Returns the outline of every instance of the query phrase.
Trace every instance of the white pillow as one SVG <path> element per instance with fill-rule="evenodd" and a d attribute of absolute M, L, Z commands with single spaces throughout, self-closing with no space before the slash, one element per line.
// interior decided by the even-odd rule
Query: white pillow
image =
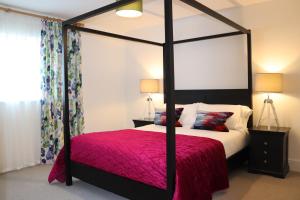
<path fill-rule="evenodd" d="M 191 104 L 175 104 L 175 108 L 184 108 L 181 115 L 179 119 L 179 121 L 182 125 L 184 127 L 188 128 L 192 128 L 195 122 L 196 118 L 198 103 L 195 103 Z M 160 106 L 155 108 L 155 111 L 159 111 L 167 109 L 166 108 L 166 104 Z"/>
<path fill-rule="evenodd" d="M 252 109 L 251 109 L 247 106 L 241 106 L 242 108 L 242 114 L 243 124 L 243 128 L 244 126 L 247 132 L 248 132 L 247 126 L 248 122 L 248 121 L 250 117 L 253 113 Z"/>
<path fill-rule="evenodd" d="M 237 105 L 217 104 L 212 104 L 198 103 L 198 107 L 197 110 L 199 111 L 218 112 L 233 112 L 234 114 L 229 118 L 228 119 L 225 124 L 230 130 L 237 130 L 245 132 L 247 132 L 247 123 L 249 118 L 252 113 L 252 110 L 246 106 Z"/>
<path fill-rule="evenodd" d="M 188 128 L 192 128 L 195 122 L 196 118 L 198 103 L 193 103 L 195 104 L 183 104 L 185 105 L 177 104 L 174 106 L 177 108 L 184 108 L 179 120 L 179 121 L 182 125 L 184 127 Z"/>

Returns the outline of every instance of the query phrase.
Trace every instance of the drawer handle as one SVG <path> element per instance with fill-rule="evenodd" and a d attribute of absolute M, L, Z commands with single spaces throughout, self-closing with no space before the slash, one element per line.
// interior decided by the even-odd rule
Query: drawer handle
<path fill-rule="evenodd" d="M 264 145 L 267 146 L 268 144 L 268 142 L 264 142 Z"/>
<path fill-rule="evenodd" d="M 267 164 L 269 162 L 266 160 L 264 160 L 264 163 Z"/>
<path fill-rule="evenodd" d="M 266 151 L 264 151 L 264 154 L 267 155 L 269 153 Z"/>

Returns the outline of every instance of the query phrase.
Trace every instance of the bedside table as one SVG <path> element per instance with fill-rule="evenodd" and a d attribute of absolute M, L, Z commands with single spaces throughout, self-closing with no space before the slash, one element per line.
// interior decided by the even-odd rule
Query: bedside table
<path fill-rule="evenodd" d="M 282 127 L 272 127 L 270 131 L 266 127 L 261 126 L 261 127 L 249 128 L 250 138 L 250 148 L 249 163 L 248 172 L 257 173 L 262 173 L 272 175 L 276 177 L 285 178 L 285 177 L 289 171 L 288 158 L 288 137 L 290 128 Z"/>
<path fill-rule="evenodd" d="M 151 124 L 154 124 L 154 119 L 133 119 L 133 121 L 135 128 Z"/>

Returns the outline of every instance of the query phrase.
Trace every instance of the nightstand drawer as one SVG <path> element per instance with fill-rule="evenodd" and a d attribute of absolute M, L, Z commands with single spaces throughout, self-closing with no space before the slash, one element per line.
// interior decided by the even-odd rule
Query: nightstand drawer
<path fill-rule="evenodd" d="M 259 169 L 264 170 L 268 169 L 270 166 L 270 152 L 269 148 L 270 146 L 270 142 L 269 140 L 264 138 L 261 138 L 258 140 L 251 141 L 250 148 L 250 154 L 249 165 Z"/>
<path fill-rule="evenodd" d="M 251 141 L 250 143 L 251 147 L 253 147 L 255 149 L 260 150 L 265 149 L 270 147 L 271 143 L 272 140 L 268 137 L 264 135 L 260 134 L 262 135 L 255 135 L 255 137 L 251 137 Z"/>
<path fill-rule="evenodd" d="M 255 135 L 257 136 L 251 138 L 250 147 L 251 151 L 250 156 L 250 165 L 253 165 L 264 170 L 279 170 L 282 166 L 281 167 L 282 159 L 281 161 L 282 155 L 282 147 L 283 147 L 281 139 L 278 139 L 276 135 L 272 135 L 267 136 L 263 134 L 259 134 L 261 135 Z"/>

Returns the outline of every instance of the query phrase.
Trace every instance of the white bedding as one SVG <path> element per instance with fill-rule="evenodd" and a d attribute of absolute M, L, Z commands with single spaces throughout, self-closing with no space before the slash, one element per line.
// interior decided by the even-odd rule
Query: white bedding
<path fill-rule="evenodd" d="M 205 137 L 213 139 L 220 141 L 223 145 L 225 150 L 226 158 L 228 158 L 234 154 L 241 150 L 247 145 L 248 141 L 248 135 L 247 133 L 235 130 L 231 130 L 228 132 L 220 132 L 203 130 L 199 130 L 181 127 L 176 127 L 176 134 L 181 134 L 185 135 L 198 136 Z M 166 133 L 166 127 L 152 124 L 136 128 L 134 129 L 148 131 L 162 132 Z"/>

